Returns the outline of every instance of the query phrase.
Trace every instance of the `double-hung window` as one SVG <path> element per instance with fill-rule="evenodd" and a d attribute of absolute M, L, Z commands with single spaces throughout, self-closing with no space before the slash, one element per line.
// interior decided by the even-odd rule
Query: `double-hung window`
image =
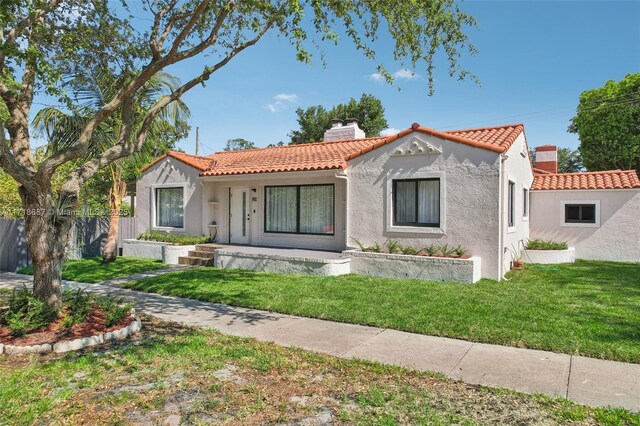
<path fill-rule="evenodd" d="M 440 227 L 440 178 L 430 178 L 428 179 L 405 179 L 393 181 L 393 226 L 399 226 L 434 227 Z"/>
<path fill-rule="evenodd" d="M 156 227 L 178 228 L 184 228 L 184 201 L 183 199 L 184 187 L 162 187 L 160 188 L 155 188 L 155 215 L 156 213 L 155 224 Z"/>
<path fill-rule="evenodd" d="M 265 186 L 265 232 L 271 233 L 313 234 L 334 235 L 334 184 L 329 184 L 315 185 Z"/>

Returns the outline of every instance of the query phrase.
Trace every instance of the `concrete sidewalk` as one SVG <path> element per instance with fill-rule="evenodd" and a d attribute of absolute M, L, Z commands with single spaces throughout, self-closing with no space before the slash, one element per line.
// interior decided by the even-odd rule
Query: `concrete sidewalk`
<path fill-rule="evenodd" d="M 67 288 L 83 287 L 97 293 L 121 295 L 135 300 L 137 310 L 164 320 L 217 329 L 224 333 L 255 338 L 287 346 L 296 346 L 345 358 L 354 357 L 426 371 L 434 371 L 467 383 L 506 388 L 528 393 L 540 393 L 564 397 L 576 402 L 593 406 L 612 406 L 640 412 L 640 365 L 575 356 L 550 352 L 476 343 L 460 340 L 428 336 L 397 331 L 293 316 L 135 291 L 102 285 L 65 282 Z M 10 273 L 0 273 L 0 287 L 9 288 L 31 284 L 31 277 Z"/>

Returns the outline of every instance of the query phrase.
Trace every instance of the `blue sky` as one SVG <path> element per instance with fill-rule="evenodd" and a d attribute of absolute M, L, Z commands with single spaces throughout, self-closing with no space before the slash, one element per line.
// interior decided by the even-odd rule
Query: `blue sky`
<path fill-rule="evenodd" d="M 241 137 L 263 146 L 280 141 L 288 142 L 287 134 L 297 127 L 295 108 L 321 104 L 327 107 L 370 93 L 381 99 L 391 128 L 401 130 L 416 122 L 429 127 L 444 130 L 524 122 L 529 145 L 554 144 L 565 147 L 578 147 L 577 136 L 566 132 L 581 91 L 602 86 L 607 80 L 621 80 L 627 73 L 640 72 L 640 1 L 466 1 L 461 7 L 478 19 L 478 28 L 467 30 L 470 40 L 480 51 L 476 56 L 465 55 L 461 59 L 463 66 L 481 80 L 481 85 L 448 77 L 444 57 L 436 63 L 435 96 L 429 96 L 424 70 L 418 69 L 416 78 L 399 78 L 393 86 L 371 78 L 377 64 L 366 59 L 345 39 L 336 47 L 325 45 L 327 67 L 323 68 L 318 58 L 310 66 L 296 62 L 293 48 L 284 40 L 270 34 L 215 73 L 204 88 L 196 87 L 184 97 L 192 112 L 190 136 L 177 145 L 187 152 L 194 153 L 196 127 L 200 127 L 201 153 L 208 154 L 222 149 L 227 139 Z M 376 51 L 390 71 L 402 71 L 401 65 L 391 60 L 392 46 L 390 38 L 382 36 Z M 168 70 L 185 81 L 205 66 L 205 57 Z"/>

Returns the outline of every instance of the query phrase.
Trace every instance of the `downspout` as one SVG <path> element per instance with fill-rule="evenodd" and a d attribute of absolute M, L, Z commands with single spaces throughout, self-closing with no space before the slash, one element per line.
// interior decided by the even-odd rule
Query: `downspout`
<path fill-rule="evenodd" d="M 350 220 L 349 207 L 349 180 L 346 171 L 340 169 L 335 171 L 335 178 L 344 180 L 345 184 L 344 186 L 345 194 L 344 200 L 345 204 L 344 213 L 345 211 L 344 239 L 344 250 L 349 250 L 349 224 Z"/>
<path fill-rule="evenodd" d="M 202 204 L 201 210 L 202 220 L 202 235 L 209 235 L 209 230 L 207 226 L 207 221 L 205 217 L 205 213 L 208 212 L 208 204 L 206 194 L 205 185 L 200 175 L 197 179 L 202 189 Z"/>
<path fill-rule="evenodd" d="M 499 174 L 499 236 L 498 259 L 498 273 L 499 275 L 498 280 L 502 280 L 504 275 L 504 259 L 505 251 L 504 236 L 504 213 L 503 209 L 504 203 L 504 163 L 507 158 L 506 154 L 500 154 L 499 159 L 500 159 Z"/>

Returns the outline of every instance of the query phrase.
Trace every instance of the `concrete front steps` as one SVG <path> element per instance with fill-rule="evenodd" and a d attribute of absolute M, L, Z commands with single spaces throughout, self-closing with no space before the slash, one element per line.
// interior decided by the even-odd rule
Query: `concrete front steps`
<path fill-rule="evenodd" d="M 222 246 L 211 244 L 203 244 L 201 245 L 196 245 L 194 250 L 188 252 L 188 256 L 183 256 L 179 257 L 178 261 L 180 265 L 201 266 L 214 266 L 214 251 Z"/>

